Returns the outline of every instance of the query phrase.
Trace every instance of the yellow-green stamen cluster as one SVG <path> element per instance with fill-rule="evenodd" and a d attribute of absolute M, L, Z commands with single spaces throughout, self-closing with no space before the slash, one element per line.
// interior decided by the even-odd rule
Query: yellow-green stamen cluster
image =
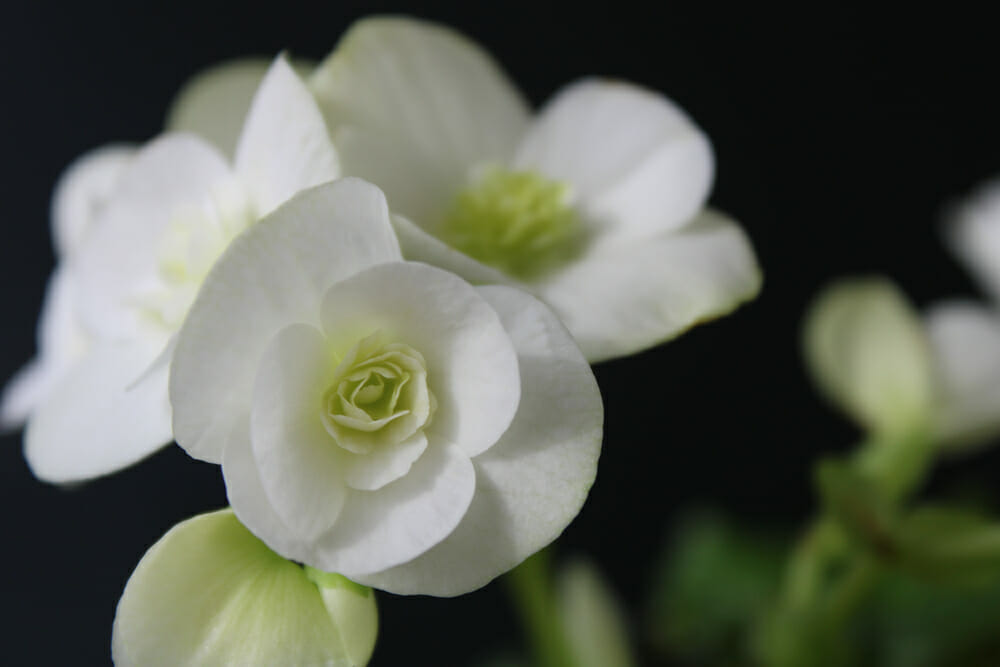
<path fill-rule="evenodd" d="M 443 241 L 471 257 L 517 278 L 530 279 L 556 267 L 570 258 L 579 248 L 582 237 L 579 219 L 569 204 L 569 187 L 531 171 L 513 171 L 490 167 L 474 184 L 459 192 L 436 233 Z"/>

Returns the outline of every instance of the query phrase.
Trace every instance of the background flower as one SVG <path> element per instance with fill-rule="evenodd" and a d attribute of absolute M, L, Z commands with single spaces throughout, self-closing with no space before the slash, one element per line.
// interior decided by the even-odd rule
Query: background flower
<path fill-rule="evenodd" d="M 301 188 L 333 179 L 338 173 L 337 156 L 327 138 L 324 124 L 308 92 L 283 58 L 277 58 L 259 88 L 240 137 L 232 167 L 214 147 L 189 134 L 166 134 L 126 157 L 108 151 L 94 155 L 70 172 L 56 204 L 57 245 L 70 247 L 54 277 L 43 316 L 42 357 L 34 364 L 47 374 L 41 388 L 37 379 L 23 373 L 5 393 L 3 410 L 13 416 L 29 412 L 25 433 L 25 455 L 37 477 L 53 482 L 71 482 L 108 473 L 132 463 L 172 440 L 166 382 L 173 336 L 208 269 L 233 237 Z"/>
<path fill-rule="evenodd" d="M 554 308 L 592 362 L 632 353 L 673 337 L 697 322 L 727 313 L 757 293 L 762 279 L 751 248 L 742 230 L 720 213 L 702 210 L 715 172 L 710 142 L 678 106 L 658 93 L 619 81 L 584 80 L 564 88 L 533 119 L 522 97 L 487 54 L 463 36 L 443 26 L 400 18 L 377 18 L 360 21 L 347 32 L 332 54 L 317 67 L 310 81 L 344 161 L 345 173 L 364 177 L 385 189 L 393 211 L 404 216 L 396 223 L 406 257 L 442 266 L 476 282 L 513 284 L 537 294 Z"/>
<path fill-rule="evenodd" d="M 178 336 L 170 378 L 175 438 L 194 457 L 222 464 L 229 498 L 237 515 L 250 530 L 281 555 L 391 592 L 453 596 L 481 587 L 556 538 L 579 511 L 594 480 L 602 430 L 602 402 L 588 364 L 554 314 L 531 296 L 500 285 L 476 288 L 442 269 L 402 261 L 382 191 L 360 179 L 343 179 L 299 194 L 233 242 L 210 272 Z"/>

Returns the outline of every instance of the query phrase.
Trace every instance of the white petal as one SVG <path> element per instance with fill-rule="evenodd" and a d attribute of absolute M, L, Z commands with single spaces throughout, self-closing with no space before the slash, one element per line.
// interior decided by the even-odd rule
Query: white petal
<path fill-rule="evenodd" d="M 333 525 L 343 506 L 347 489 L 342 478 L 339 448 L 321 422 L 322 396 L 332 380 L 334 365 L 329 345 L 319 330 L 307 324 L 292 324 L 277 333 L 262 353 L 254 383 L 250 429 L 251 441 L 259 476 L 272 506 L 282 521 L 296 537 L 306 541 L 313 539 Z M 271 543 L 268 534 L 260 534 L 266 543 Z"/>
<path fill-rule="evenodd" d="M 937 373 L 935 388 L 938 401 L 937 422 L 939 436 L 950 445 L 960 447 L 972 446 L 986 442 L 1000 433 L 1000 313 L 971 302 L 951 301 L 936 305 L 924 316 Z"/>
<path fill-rule="evenodd" d="M 48 284 L 38 327 L 38 356 L 22 369 L 5 385 L 0 406 L 0 427 L 9 428 L 21 425 L 28 415 L 44 398 L 58 380 L 68 372 L 85 353 L 89 344 L 89 338 L 83 330 L 77 317 L 75 307 L 75 282 L 71 272 L 61 265 L 53 274 Z"/>
<path fill-rule="evenodd" d="M 265 215 L 299 191 L 339 177 L 339 161 L 320 111 L 310 92 L 283 56 L 279 56 L 270 68 L 255 95 L 236 149 L 235 166 L 256 204 L 258 215 Z"/>
<path fill-rule="evenodd" d="M 515 159 L 515 166 L 532 169 L 572 185 L 582 211 L 597 227 L 599 232 L 636 239 L 649 236 L 684 225 L 702 208 L 711 186 L 714 173 L 714 160 L 708 139 L 680 108 L 662 95 L 624 82 L 585 80 L 565 88 L 544 108 L 525 139 Z"/>
<path fill-rule="evenodd" d="M 225 444 L 236 418 L 249 412 L 253 380 L 259 358 L 269 340 L 287 324 L 317 321 L 322 293 L 333 283 L 373 264 L 401 258 L 383 195 L 376 187 L 356 179 L 345 179 L 303 192 L 236 239 L 218 261 L 203 284 L 179 334 L 171 372 L 171 401 L 175 409 L 174 431 L 177 442 L 194 457 L 219 463 Z"/>
<path fill-rule="evenodd" d="M 803 339 L 806 364 L 820 390 L 838 407 L 875 435 L 901 436 L 929 426 L 932 407 L 932 357 L 923 326 L 905 297 L 892 283 L 880 278 L 855 278 L 841 281 L 823 291 L 810 307 L 804 326 Z"/>
<path fill-rule="evenodd" d="M 108 145 L 90 151 L 75 160 L 61 175 L 54 191 L 52 203 L 52 231 L 57 258 L 69 256 L 80 244 L 112 193 L 122 172 L 135 152 L 135 148 L 127 145 Z"/>
<path fill-rule="evenodd" d="M 158 281 L 162 238 L 169 224 L 185 211 L 201 210 L 216 190 L 231 180 L 231 173 L 223 157 L 210 145 L 191 135 L 168 135 L 152 142 L 138 152 L 122 172 L 114 193 L 74 258 L 80 279 L 81 313 L 88 328 L 110 337 L 132 337 L 141 328 L 142 316 L 136 301 L 136 289 Z"/>
<path fill-rule="evenodd" d="M 982 186 L 970 197 L 966 203 L 955 211 L 946 230 L 947 239 L 954 252 L 965 262 L 980 285 L 993 299 L 995 303 L 1000 303 L 1000 181 L 991 181 Z"/>
<path fill-rule="evenodd" d="M 317 69 L 310 83 L 323 109 L 341 157 L 345 173 L 366 177 L 385 189 L 392 209 L 424 225 L 439 220 L 458 188 L 464 184 L 469 167 L 479 162 L 506 162 L 528 124 L 528 109 L 522 98 L 490 56 L 466 38 L 444 26 L 403 18 L 372 18 L 357 22 L 344 36 L 336 49 Z"/>
<path fill-rule="evenodd" d="M 370 453 L 362 455 L 348 454 L 344 457 L 344 478 L 347 485 L 356 490 L 373 491 L 405 475 L 411 468 L 414 462 L 423 454 L 427 446 L 427 438 L 421 431 L 400 443 L 379 445 Z"/>
<path fill-rule="evenodd" d="M 249 416 L 237 422 L 228 439 L 223 456 L 222 467 L 228 499 L 237 517 L 249 530 L 266 542 L 269 548 L 287 559 L 302 560 L 303 554 L 308 554 L 308 544 L 294 535 L 275 510 L 261 482 L 257 463 L 252 450 L 249 428 Z"/>
<path fill-rule="evenodd" d="M 167 397 L 167 376 L 165 367 L 135 383 L 156 357 L 158 350 L 143 344 L 127 345 L 95 344 L 77 365 L 57 383 L 29 418 L 25 436 L 25 455 L 34 474 L 43 480 L 59 483 L 77 481 L 111 473 L 134 463 L 171 441 L 170 408 Z"/>
<path fill-rule="evenodd" d="M 314 552 L 302 559 L 306 563 L 325 570 L 338 572 L 356 581 L 362 574 L 391 567 L 407 561 L 428 550 L 452 532 L 468 508 L 476 488 L 476 474 L 468 457 L 455 446 L 436 443 L 430 446 L 405 476 L 375 491 L 352 491 L 333 530 L 314 547 Z"/>
<path fill-rule="evenodd" d="M 602 434 L 603 408 L 598 388 L 587 362 L 555 315 L 538 301 L 514 289 L 493 286 L 479 289 L 499 313 L 517 347 L 521 369 L 523 398 L 513 424 L 498 444 L 473 460 L 477 474 L 476 495 L 460 525 L 444 541 L 421 556 L 401 566 L 354 579 L 394 593 L 457 596 L 479 588 L 554 540 L 578 513 L 595 478 Z"/>
<path fill-rule="evenodd" d="M 673 338 L 698 323 L 726 314 L 758 293 L 762 278 L 748 239 L 735 223 L 718 213 L 706 211 L 692 224 L 676 232 L 663 234 L 640 242 L 596 246 L 573 264 L 536 286 L 537 292 L 556 311 L 592 363 L 636 352 Z"/>
<path fill-rule="evenodd" d="M 329 339 L 344 351 L 363 338 L 379 330 L 388 341 L 408 344 L 423 355 L 427 363 L 427 383 L 438 403 L 428 435 L 456 444 L 469 456 L 474 456 L 493 445 L 511 422 L 520 399 L 517 358 L 514 348 L 496 313 L 470 285 L 452 274 L 423 264 L 398 262 L 374 267 L 334 286 L 324 297 L 322 309 L 323 326 Z"/>
<path fill-rule="evenodd" d="M 167 666 L 214 667 L 220 665 L 285 665 L 293 667 L 349 667 L 357 664 L 332 617 L 318 588 L 298 565 L 277 557 L 242 526 L 228 509 L 195 517 L 174 527 L 147 552 L 129 580 L 117 608 L 112 637 L 113 660 L 118 667 L 146 667 Z M 368 605 L 375 605 L 368 592 Z"/>

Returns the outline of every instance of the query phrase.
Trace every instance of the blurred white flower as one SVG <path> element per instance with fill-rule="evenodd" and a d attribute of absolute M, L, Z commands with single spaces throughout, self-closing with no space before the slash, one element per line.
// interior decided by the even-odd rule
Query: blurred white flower
<path fill-rule="evenodd" d="M 725 314 L 757 293 L 762 279 L 751 247 L 742 230 L 722 214 L 703 208 L 714 174 L 710 141 L 682 110 L 662 95 L 624 82 L 585 79 L 562 90 L 533 119 L 522 97 L 487 54 L 451 29 L 411 19 L 377 18 L 358 22 L 311 77 L 310 84 L 323 109 L 347 174 L 367 178 L 385 191 L 394 213 L 405 257 L 446 268 L 474 282 L 517 285 L 539 296 L 556 311 L 592 362 L 632 353 L 670 338 L 696 323 Z"/>
<path fill-rule="evenodd" d="M 954 212 L 946 227 L 946 237 L 955 254 L 966 263 L 973 276 L 992 301 L 984 305 L 969 299 L 949 299 L 928 309 L 925 319 L 934 353 L 939 380 L 936 386 L 940 406 L 938 423 L 941 438 L 955 446 L 968 447 L 988 442 L 1000 433 L 1000 181 L 985 184 Z"/>
<path fill-rule="evenodd" d="M 148 550 L 128 581 L 114 617 L 112 656 L 116 667 L 156 667 L 238 665 L 242 667 L 356 667 L 367 664 L 376 642 L 378 619 L 373 591 L 336 575 L 302 567 L 279 557 L 242 526 L 229 509 L 194 517 L 175 526 Z"/>
<path fill-rule="evenodd" d="M 189 134 L 168 134 L 129 155 L 112 154 L 106 159 L 89 158 L 80 166 L 81 194 L 57 198 L 56 243 L 71 250 L 61 255 L 43 313 L 41 355 L 34 365 L 53 369 L 41 387 L 19 376 L 5 391 L 3 413 L 10 422 L 27 413 L 25 455 L 35 475 L 51 482 L 68 482 L 105 474 L 135 462 L 172 439 L 166 381 L 173 337 L 210 266 L 232 238 L 298 190 L 336 178 L 339 171 L 338 160 L 313 97 L 281 56 L 273 64 L 254 98 L 231 166 L 216 148 Z"/>
<path fill-rule="evenodd" d="M 806 318 L 804 340 L 806 363 L 821 391 L 871 435 L 889 437 L 923 434 L 952 449 L 972 446 L 989 440 L 1000 431 L 1000 313 L 966 300 L 951 300 L 933 306 L 922 318 L 894 284 L 881 278 L 842 279 L 816 297 Z"/>
<path fill-rule="evenodd" d="M 176 441 L 194 457 L 221 464 L 233 510 L 252 532 L 283 556 L 392 592 L 453 596 L 478 588 L 553 540 L 577 514 L 594 479 L 602 431 L 602 404 L 590 367 L 555 314 L 531 296 L 506 286 L 474 287 L 452 274 L 427 265 L 403 261 L 382 191 L 360 179 L 346 179 L 302 192 L 234 241 L 209 273 L 178 335 L 169 381 Z"/>

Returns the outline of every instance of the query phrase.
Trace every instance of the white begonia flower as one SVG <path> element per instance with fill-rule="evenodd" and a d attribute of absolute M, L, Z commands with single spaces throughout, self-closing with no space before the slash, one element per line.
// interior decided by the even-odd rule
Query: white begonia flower
<path fill-rule="evenodd" d="M 806 363 L 820 389 L 861 426 L 877 435 L 898 436 L 922 431 L 947 448 L 961 449 L 985 442 L 1000 431 L 1000 314 L 970 301 L 950 300 L 931 307 L 922 319 L 899 290 L 883 278 L 843 280 L 824 291 L 815 301 L 806 318 L 804 342 Z"/>
<path fill-rule="evenodd" d="M 229 509 L 190 518 L 174 527 L 147 551 L 127 583 L 116 612 L 112 638 L 112 656 L 116 667 L 214 667 L 226 665 L 245 667 L 359 667 L 368 663 L 376 642 L 378 619 L 373 591 L 337 575 L 305 568 L 281 558 L 243 527 Z"/>
<path fill-rule="evenodd" d="M 81 239 L 78 246 L 61 262 L 45 308 L 68 316 L 44 319 L 45 334 L 69 337 L 73 326 L 85 332 L 75 360 L 32 403 L 25 433 L 25 455 L 35 475 L 51 482 L 71 482 L 113 472 L 140 459 L 172 440 L 167 381 L 173 339 L 204 276 L 232 238 L 300 189 L 331 180 L 338 176 L 338 159 L 314 99 L 283 57 L 277 58 L 264 79 L 248 113 L 232 166 L 213 146 L 189 134 L 168 134 L 139 149 L 117 171 L 100 209 L 77 236 L 76 229 L 56 238 Z M 16 394 L 6 397 L 16 404 Z"/>
<path fill-rule="evenodd" d="M 19 427 L 52 387 L 85 352 L 88 338 L 74 311 L 74 286 L 63 266 L 82 244 L 94 221 L 103 209 L 134 149 L 125 145 L 110 145 L 90 151 L 73 162 L 62 174 L 54 191 L 51 210 L 51 231 L 56 259 L 61 264 L 50 278 L 37 330 L 38 355 L 17 373 L 4 388 L 0 408 L 0 427 L 7 429 Z"/>
<path fill-rule="evenodd" d="M 380 185 L 388 197 L 405 257 L 449 269 L 476 283 L 512 284 L 538 295 L 555 310 L 592 362 L 632 353 L 673 337 L 697 323 L 727 313 L 758 292 L 762 279 L 751 247 L 741 228 L 721 214 L 703 207 L 713 179 L 713 155 L 708 139 L 678 106 L 657 93 L 623 82 L 584 80 L 565 88 L 532 119 L 525 101 L 488 54 L 456 32 L 441 26 L 404 18 L 374 18 L 357 22 L 309 79 L 341 156 L 345 175 L 357 175 Z"/>
<path fill-rule="evenodd" d="M 169 379 L 176 441 L 196 458 L 222 464 L 230 502 L 241 521 L 280 555 L 395 593 L 452 596 L 478 588 L 552 541 L 579 511 L 596 474 L 603 415 L 599 392 L 586 360 L 556 316 L 532 296 L 506 286 L 476 287 L 439 268 L 403 261 L 384 197 L 379 188 L 358 179 L 346 179 L 302 192 L 234 241 L 210 271 L 178 335 Z"/>

